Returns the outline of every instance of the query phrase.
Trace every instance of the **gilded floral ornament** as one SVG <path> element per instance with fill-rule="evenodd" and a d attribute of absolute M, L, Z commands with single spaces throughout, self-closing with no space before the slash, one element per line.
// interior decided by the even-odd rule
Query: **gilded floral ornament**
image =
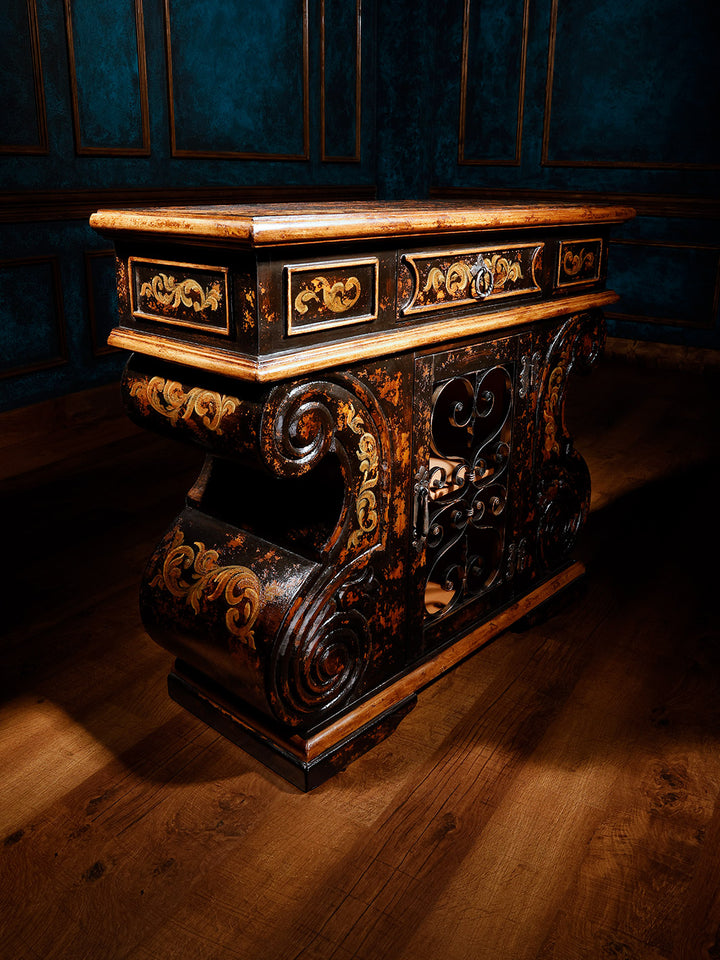
<path fill-rule="evenodd" d="M 261 606 L 262 588 L 259 579 L 249 568 L 237 565 L 218 566 L 219 553 L 215 550 L 206 548 L 202 542 L 196 541 L 193 545 L 185 544 L 183 531 L 177 528 L 161 569 L 150 582 L 150 587 L 162 587 L 175 597 L 183 600 L 199 615 L 203 601 L 210 602 L 221 598 L 227 604 L 225 623 L 229 632 L 243 644 L 254 650 L 255 646 L 253 628 Z"/>
<path fill-rule="evenodd" d="M 356 513 L 360 528 L 355 530 L 349 540 L 349 545 L 352 549 L 357 546 L 364 534 L 369 534 L 377 528 L 378 523 L 377 502 L 373 488 L 377 486 L 379 457 L 375 437 L 365 429 L 365 423 L 361 415 L 356 412 L 353 404 L 349 403 L 340 408 L 340 424 L 349 427 L 351 431 L 360 437 L 356 455 L 360 463 L 360 472 L 363 478 L 356 499 Z"/>
<path fill-rule="evenodd" d="M 195 416 L 200 417 L 203 425 L 216 434 L 222 435 L 223 431 L 220 426 L 222 419 L 236 410 L 240 402 L 237 398 L 197 387 L 192 388 L 186 392 L 180 383 L 156 376 L 148 380 L 135 380 L 131 382 L 129 390 L 131 396 L 136 397 L 149 404 L 152 408 L 175 424 L 180 418 L 188 422 Z"/>
<path fill-rule="evenodd" d="M 153 299 L 162 306 L 176 308 L 182 305 L 192 309 L 196 312 L 200 312 L 208 308 L 213 311 L 219 308 L 222 294 L 219 281 L 213 282 L 207 292 L 196 280 L 189 278 L 177 283 L 173 276 L 160 273 L 147 282 L 143 283 L 140 289 L 140 295 Z"/>
<path fill-rule="evenodd" d="M 489 266 L 494 278 L 494 289 L 499 290 L 508 282 L 516 282 L 524 278 L 522 272 L 520 261 L 516 260 L 512 262 L 507 258 L 503 257 L 499 254 L 494 254 L 490 259 Z"/>
<path fill-rule="evenodd" d="M 308 304 L 314 301 L 335 313 L 342 313 L 351 308 L 359 299 L 361 292 L 361 284 L 357 277 L 353 276 L 332 283 L 322 276 L 311 279 L 309 288 L 300 291 L 296 296 L 294 305 L 297 313 L 304 314 L 309 310 Z M 322 301 L 319 295 L 322 294 Z"/>
<path fill-rule="evenodd" d="M 583 247 L 579 254 L 575 254 L 572 249 L 568 249 L 565 253 L 562 260 L 562 270 L 565 275 L 570 276 L 575 276 L 584 270 L 589 270 L 593 267 L 595 260 L 595 252 L 591 250 L 587 251 Z"/>

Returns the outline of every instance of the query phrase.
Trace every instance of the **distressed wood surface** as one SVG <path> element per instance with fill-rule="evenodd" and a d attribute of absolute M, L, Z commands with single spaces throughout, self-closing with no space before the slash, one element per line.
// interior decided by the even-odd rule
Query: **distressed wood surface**
<path fill-rule="evenodd" d="M 720 954 L 720 651 L 715 604 L 717 566 L 707 548 L 717 543 L 717 383 L 700 377 L 605 363 L 587 380 L 575 383 L 568 407 L 571 429 L 593 472 L 595 498 L 580 554 L 588 569 L 585 593 L 544 623 L 504 635 L 426 690 L 394 735 L 312 794 L 302 795 L 170 701 L 164 683 L 172 659 L 145 636 L 137 614 L 136 589 L 144 561 L 198 469 L 198 453 L 150 435 L 131 437 L 2 482 L 6 512 L 0 732 L 0 954 L 22 960 L 41 958 L 262 958 L 502 960 L 712 960 Z"/>
<path fill-rule="evenodd" d="M 626 205 L 587 203 L 525 203 L 521 202 L 489 203 L 437 200 L 439 201 L 351 202 L 252 204 L 162 207 L 139 210 L 98 210 L 90 219 L 91 226 L 100 231 L 188 236 L 256 246 L 322 240 L 356 240 L 360 239 L 441 235 L 455 232 L 520 227 L 552 227 L 570 224 L 617 223 L 635 216 L 633 208 Z"/>

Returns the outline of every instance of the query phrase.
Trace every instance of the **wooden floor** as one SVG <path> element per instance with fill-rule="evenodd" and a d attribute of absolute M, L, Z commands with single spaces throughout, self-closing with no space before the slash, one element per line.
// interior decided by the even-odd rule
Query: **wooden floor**
<path fill-rule="evenodd" d="M 575 386 L 568 415 L 596 482 L 592 513 L 580 553 L 590 570 L 585 594 L 545 624 L 502 637 L 428 690 L 392 737 L 316 792 L 303 796 L 169 701 L 164 687 L 171 658 L 147 639 L 139 622 L 135 595 L 143 561 L 174 514 L 198 467 L 197 454 L 138 433 L 3 482 L 3 622 L 0 725 L 0 955 L 5 960 L 103 958 L 257 960 L 406 960 L 700 960 L 720 959 L 720 638 L 718 630 L 720 457 L 717 377 L 606 364 Z"/>

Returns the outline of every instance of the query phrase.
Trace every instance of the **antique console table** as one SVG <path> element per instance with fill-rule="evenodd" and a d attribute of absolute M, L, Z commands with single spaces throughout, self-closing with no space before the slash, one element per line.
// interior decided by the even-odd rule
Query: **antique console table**
<path fill-rule="evenodd" d="M 132 351 L 121 386 L 128 412 L 140 425 L 204 449 L 206 460 L 181 512 L 148 562 L 141 589 L 141 610 L 149 635 L 178 658 L 169 678 L 170 696 L 302 789 L 312 788 L 392 732 L 425 686 L 577 578 L 583 568 L 568 558 L 589 507 L 589 474 L 565 427 L 563 411 L 568 376 L 592 364 L 603 344 L 602 307 L 617 299 L 605 286 L 608 230 L 635 213 L 624 207 L 538 204 L 481 206 L 437 202 L 193 207 L 97 212 L 90 223 L 116 242 L 120 321 L 109 342 Z"/>

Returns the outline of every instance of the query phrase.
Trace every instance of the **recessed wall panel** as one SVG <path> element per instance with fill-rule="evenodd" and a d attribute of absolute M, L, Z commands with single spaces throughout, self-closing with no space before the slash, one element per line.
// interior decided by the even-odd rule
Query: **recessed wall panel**
<path fill-rule="evenodd" d="M 324 160 L 360 160 L 361 32 L 361 0 L 322 0 L 321 8 L 322 28 L 322 147 Z"/>
<path fill-rule="evenodd" d="M 717 322 L 718 302 L 720 291 L 720 247 L 699 245 L 633 241 L 610 241 L 608 273 L 612 280 L 612 286 L 621 296 L 621 300 L 606 312 L 608 317 L 639 322 L 650 322 L 664 325 L 713 328 Z"/>
<path fill-rule="evenodd" d="M 720 85 L 717 78 L 717 46 L 720 33 L 720 5 L 702 0 L 640 0 L 631 4 L 600 0 L 590 4 L 569 0 L 553 0 L 549 47 L 548 86 L 544 124 L 543 161 L 546 165 L 676 167 L 692 166 L 720 167 L 719 148 Z"/>
<path fill-rule="evenodd" d="M 166 28 L 173 153 L 178 156 L 230 156 L 305 160 L 308 149 L 308 49 L 307 0 L 276 0 L 272 4 L 230 3 L 223 0 L 166 0 Z"/>
<path fill-rule="evenodd" d="M 0 153 L 46 153 L 47 141 L 44 94 L 35 4 L 34 0 L 5 0 L 2 12 L 2 28 L 0 32 L 0 85 L 2 105 L 0 109 Z"/>
<path fill-rule="evenodd" d="M 144 40 L 141 0 L 65 0 L 76 147 L 77 153 L 125 154 L 148 153 L 149 145 Z"/>
<path fill-rule="evenodd" d="M 54 256 L 12 260 L 0 260 L 0 378 L 59 364 L 65 361 L 65 336 L 58 263 Z"/>
<path fill-rule="evenodd" d="M 495 4 L 480 0 L 466 0 L 463 34 L 463 55 L 461 84 L 460 163 L 496 163 L 503 164 L 519 162 L 526 60 L 528 3 L 517 0 L 510 4 Z"/>
<path fill-rule="evenodd" d="M 87 301 L 93 354 L 97 356 L 116 352 L 116 348 L 108 347 L 107 340 L 110 332 L 117 322 L 118 310 L 116 271 L 114 250 L 105 251 L 86 251 L 85 258 Z"/>

